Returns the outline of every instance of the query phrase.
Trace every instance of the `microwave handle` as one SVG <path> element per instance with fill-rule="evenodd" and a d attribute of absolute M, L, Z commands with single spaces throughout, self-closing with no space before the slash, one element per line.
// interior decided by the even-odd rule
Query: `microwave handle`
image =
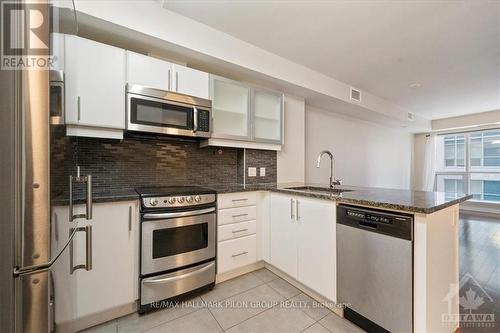
<path fill-rule="evenodd" d="M 198 128 L 198 110 L 195 105 L 194 107 L 193 105 L 193 132 L 197 132 Z"/>

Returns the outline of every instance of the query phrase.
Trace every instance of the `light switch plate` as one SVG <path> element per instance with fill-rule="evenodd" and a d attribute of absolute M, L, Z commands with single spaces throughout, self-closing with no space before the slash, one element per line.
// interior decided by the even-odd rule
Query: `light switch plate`
<path fill-rule="evenodd" d="M 264 167 L 260 167 L 260 175 L 261 177 L 266 176 L 266 168 Z"/>
<path fill-rule="evenodd" d="M 249 167 L 248 170 L 248 176 L 251 177 L 255 177 L 257 174 L 257 168 L 255 167 Z"/>

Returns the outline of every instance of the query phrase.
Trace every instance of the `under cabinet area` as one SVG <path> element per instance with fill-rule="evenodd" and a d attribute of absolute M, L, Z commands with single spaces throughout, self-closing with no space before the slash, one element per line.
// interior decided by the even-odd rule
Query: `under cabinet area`
<path fill-rule="evenodd" d="M 303 197 L 272 193 L 270 204 L 270 263 L 274 266 L 318 293 L 332 301 L 336 301 L 336 211 L 334 202 Z"/>
<path fill-rule="evenodd" d="M 220 274 L 257 262 L 257 239 L 256 212 L 257 192 L 242 192 L 240 193 L 219 194 L 218 199 L 218 233 L 217 273 Z"/>
<path fill-rule="evenodd" d="M 59 206 L 53 207 L 51 218 L 54 229 L 51 236 L 52 254 L 65 245 L 73 228 L 80 227 L 82 231 L 76 233 L 74 238 L 70 245 L 70 251 L 65 251 L 55 264 L 52 273 L 55 289 L 64 293 L 55 293 L 55 319 L 56 327 L 61 331 L 75 331 L 89 326 L 88 318 L 93 318 L 91 323 L 95 323 L 96 315 L 103 321 L 113 319 L 121 315 L 135 311 L 136 307 L 135 303 L 138 298 L 139 252 L 139 209 L 137 201 L 125 201 L 121 202 L 99 203 L 93 205 L 93 216 L 92 220 L 78 219 L 69 223 L 69 206 Z M 85 206 L 77 204 L 74 208 L 75 215 L 85 212 Z"/>

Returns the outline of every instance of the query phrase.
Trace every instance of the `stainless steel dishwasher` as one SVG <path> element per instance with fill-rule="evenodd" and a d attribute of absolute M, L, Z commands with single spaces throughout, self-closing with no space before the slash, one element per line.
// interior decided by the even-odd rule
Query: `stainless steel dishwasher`
<path fill-rule="evenodd" d="M 409 215 L 343 205 L 339 205 L 337 209 L 337 291 L 339 303 L 345 303 L 344 317 L 369 332 L 413 332 L 413 266 L 412 243 L 413 217 Z"/>

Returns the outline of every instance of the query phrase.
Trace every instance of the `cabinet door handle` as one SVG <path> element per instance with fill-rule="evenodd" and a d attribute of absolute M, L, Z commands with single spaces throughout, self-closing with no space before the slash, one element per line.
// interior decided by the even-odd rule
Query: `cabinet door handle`
<path fill-rule="evenodd" d="M 129 219 L 128 230 L 131 231 L 132 229 L 132 206 L 129 206 Z"/>
<path fill-rule="evenodd" d="M 301 201 L 297 200 L 296 205 L 296 210 L 297 220 L 300 220 L 300 202 Z"/>
<path fill-rule="evenodd" d="M 242 214 L 232 215 L 233 218 L 241 217 L 248 216 L 248 213 L 244 213 L 246 214 Z"/>
<path fill-rule="evenodd" d="M 231 232 L 234 234 L 236 233 L 248 231 L 248 229 L 246 228 L 245 229 L 235 230 Z"/>
<path fill-rule="evenodd" d="M 178 73 L 176 70 L 175 74 L 176 88 L 175 90 L 178 92 Z"/>
<path fill-rule="evenodd" d="M 233 258 L 238 257 L 249 253 L 246 251 L 236 254 L 233 254 L 232 256 Z"/>
<path fill-rule="evenodd" d="M 77 117 L 78 123 L 81 119 L 81 100 L 80 96 L 77 96 Z"/>
<path fill-rule="evenodd" d="M 169 68 L 168 73 L 168 89 L 166 90 L 171 90 L 171 71 Z"/>
<path fill-rule="evenodd" d="M 290 213 L 291 211 L 290 215 L 292 220 L 295 218 L 294 211 L 294 199 L 290 199 Z"/>
<path fill-rule="evenodd" d="M 232 199 L 232 202 L 237 202 L 246 201 L 249 199 L 247 198 L 243 198 L 241 199 Z"/>

